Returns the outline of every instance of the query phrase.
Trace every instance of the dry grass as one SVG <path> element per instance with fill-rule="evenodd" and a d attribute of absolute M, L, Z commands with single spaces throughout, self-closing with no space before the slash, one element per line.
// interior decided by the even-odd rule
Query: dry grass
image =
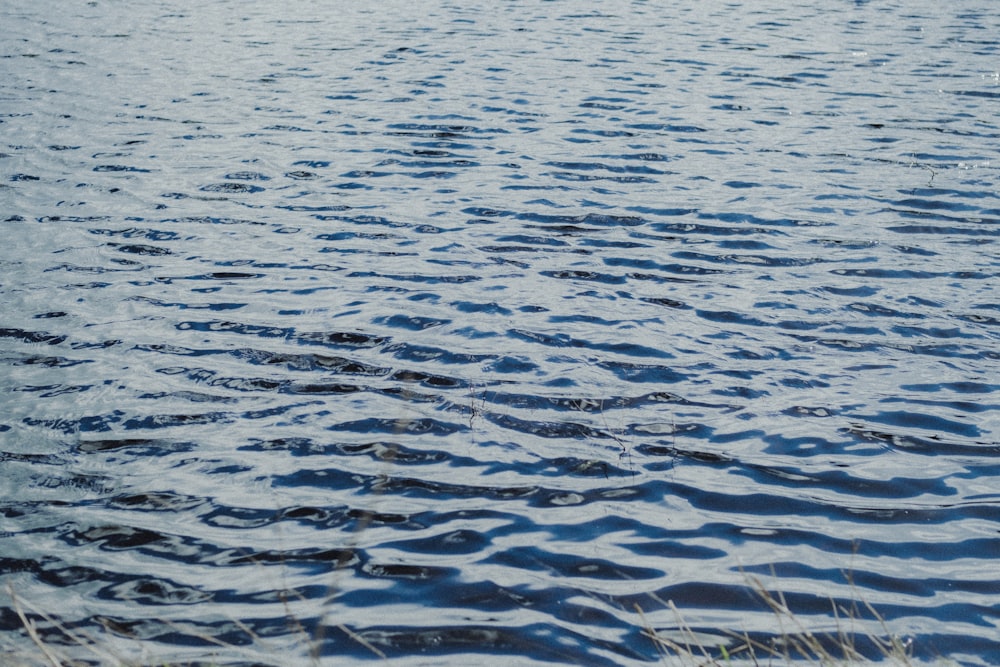
<path fill-rule="evenodd" d="M 636 606 L 643 634 L 654 644 L 663 664 L 696 667 L 811 665 L 826 667 L 877 664 L 898 667 L 915 667 L 910 644 L 893 635 L 884 620 L 872 606 L 864 602 L 855 602 L 848 608 L 831 601 L 831 610 L 837 629 L 830 633 L 816 633 L 790 608 L 783 593 L 772 593 L 757 577 L 748 577 L 747 582 L 773 616 L 776 631 L 766 639 L 755 638 L 747 633 L 725 632 L 722 642 L 717 630 L 712 635 L 694 630 L 671 600 L 664 603 L 673 614 L 674 622 L 669 629 L 656 630 L 642 609 Z M 138 667 L 142 665 L 169 667 L 225 665 L 228 661 L 216 662 L 210 649 L 204 657 L 190 662 L 136 661 L 118 656 L 100 639 L 65 627 L 49 615 L 26 604 L 8 584 L 7 589 L 15 611 L 34 650 L 24 647 L 17 653 L 5 653 L 2 663 L 11 667 L 73 667 L 79 665 L 97 665 L 113 667 Z M 205 638 L 218 645 L 231 662 L 243 649 Z M 357 636 L 359 643 L 371 649 L 373 659 L 387 660 L 387 655 Z M 294 657 L 274 655 L 275 665 Z M 862 626 L 878 628 L 877 633 L 855 629 Z M 39 630 L 38 621 L 46 623 L 44 636 Z M 311 663 L 319 665 L 319 656 L 313 652 Z M 305 645 L 316 644 L 307 637 Z M 71 648 L 75 659 L 65 653 Z M 56 642 L 45 637 L 59 637 Z"/>
<path fill-rule="evenodd" d="M 5 655 L 4 664 L 23 666 L 71 667 L 81 663 L 66 656 L 50 642 L 45 641 L 39 632 L 36 620 L 29 618 L 25 611 L 25 605 L 31 613 L 45 621 L 50 627 L 55 629 L 72 645 L 86 648 L 99 664 L 116 665 L 124 665 L 119 659 L 101 648 L 101 643 L 91 637 L 71 630 L 43 611 L 32 607 L 27 603 L 22 602 L 9 582 L 6 588 L 15 612 L 20 620 L 25 631 L 39 653 L 33 654 L 23 650 L 4 648 Z"/>
<path fill-rule="evenodd" d="M 915 667 L 917 663 L 912 658 L 912 642 L 903 640 L 891 632 L 882 616 L 867 602 L 854 602 L 849 609 L 831 600 L 831 610 L 837 629 L 831 633 L 815 633 L 789 607 L 783 593 L 772 593 L 758 577 L 748 577 L 748 583 L 773 615 L 776 631 L 768 640 L 755 639 L 748 633 L 725 632 L 728 642 L 706 643 L 705 636 L 690 627 L 671 600 L 666 603 L 675 616 L 676 630 L 670 636 L 653 628 L 640 608 L 635 608 L 643 622 L 643 634 L 653 642 L 665 664 L 678 664 L 690 667 L 723 667 L 731 665 L 771 666 L 776 665 L 813 665 L 825 667 L 877 664 L 898 667 Z M 879 634 L 855 630 L 860 625 L 871 625 L 872 621 L 879 629 Z M 860 623 L 866 616 L 870 622 L 866 624 Z"/>

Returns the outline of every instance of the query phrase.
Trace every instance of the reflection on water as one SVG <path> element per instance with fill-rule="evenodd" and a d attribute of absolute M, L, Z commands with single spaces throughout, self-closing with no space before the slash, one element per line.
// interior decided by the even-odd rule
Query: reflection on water
<path fill-rule="evenodd" d="M 433 7 L 397 2 L 326 9 L 309 3 L 91 4 L 69 7 L 18 1 L 4 8 L 0 121 L 3 413 L 0 417 L 0 572 L 45 640 L 75 658 L 282 664 L 289 655 L 456 665 L 486 659 L 521 664 L 629 664 L 661 660 L 645 630 L 678 636 L 674 604 L 714 648 L 733 630 L 766 642 L 779 630 L 749 580 L 759 575 L 814 632 L 837 632 L 830 605 L 869 601 L 918 656 L 987 665 L 999 650 L 997 592 L 1000 378 L 996 179 L 997 11 L 980 2 L 747 4 L 635 3 L 596 8 L 569 2 Z M 0 605 L 3 647 L 31 651 L 15 603 Z M 102 635 L 95 654 L 65 636 Z"/>

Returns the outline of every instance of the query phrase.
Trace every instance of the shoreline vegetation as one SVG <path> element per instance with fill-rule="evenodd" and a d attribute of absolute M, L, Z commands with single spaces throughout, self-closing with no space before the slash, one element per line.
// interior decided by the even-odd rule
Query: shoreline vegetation
<path fill-rule="evenodd" d="M 910 667 L 927 664 L 912 657 L 913 642 L 895 636 L 877 610 L 864 601 L 855 601 L 847 608 L 831 600 L 831 615 L 836 631 L 816 631 L 790 608 L 783 594 L 770 591 L 758 577 L 747 577 L 747 584 L 773 617 L 775 632 L 765 637 L 744 632 L 697 627 L 688 623 L 683 612 L 670 599 L 660 605 L 672 613 L 674 620 L 668 627 L 655 627 L 648 615 L 653 609 L 633 608 L 642 636 L 652 644 L 658 658 L 648 664 L 691 667 L 811 665 L 824 667 L 866 665 Z M 163 644 L 134 640 L 134 646 L 113 643 L 84 631 L 68 628 L 51 615 L 23 600 L 8 582 L 6 592 L 21 626 L 23 646 L 0 645 L 3 664 L 9 667 L 222 667 L 226 665 L 287 666 L 288 654 L 266 656 L 265 642 L 247 625 L 233 620 L 246 634 L 253 647 L 232 645 L 208 636 L 195 636 L 206 645 L 199 655 L 189 654 L 184 659 L 158 658 L 155 651 L 164 649 Z M 301 651 L 294 664 L 319 666 L 322 662 L 318 652 L 321 637 L 311 637 L 299 621 L 291 617 L 290 630 L 300 635 Z M 370 653 L 370 660 L 355 661 L 391 665 L 395 659 L 347 627 L 338 628 Z M 498 664 L 516 664 L 518 660 L 531 657 L 497 654 Z M 124 647 L 143 658 L 120 656 Z M 944 656 L 930 664 L 955 665 Z M 875 633 L 861 627 L 877 627 Z M 431 655 L 428 664 L 438 664 Z M 414 656 L 397 656 L 401 661 Z M 447 654 L 437 657 L 447 662 Z"/>
<path fill-rule="evenodd" d="M 643 634 L 656 645 L 664 664 L 691 667 L 723 667 L 727 665 L 816 665 L 826 667 L 876 664 L 897 667 L 915 667 L 921 663 L 912 658 L 913 643 L 892 633 L 882 616 L 867 602 L 855 600 L 848 609 L 831 600 L 831 619 L 837 624 L 834 632 L 813 631 L 789 606 L 783 593 L 770 591 L 758 577 L 748 577 L 747 583 L 771 613 L 778 631 L 768 639 L 756 638 L 745 632 L 724 631 L 730 643 L 712 645 L 699 639 L 699 633 L 687 623 L 682 613 L 671 600 L 666 605 L 673 612 L 678 630 L 673 632 L 676 638 L 663 635 L 644 622 Z M 872 622 L 881 630 L 878 634 L 857 628 L 867 617 Z M 641 609 L 636 609 L 642 618 L 646 617 Z M 936 664 L 951 664 L 943 660 Z"/>

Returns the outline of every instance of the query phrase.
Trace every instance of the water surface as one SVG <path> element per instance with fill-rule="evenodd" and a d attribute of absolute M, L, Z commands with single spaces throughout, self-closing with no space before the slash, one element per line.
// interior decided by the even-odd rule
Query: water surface
<path fill-rule="evenodd" d="M 1000 492 L 1000 324 L 997 174 L 1000 12 L 990 2 L 675 2 L 333 3 L 65 3 L 8 1 L 0 29 L 0 309 L 0 576 L 18 598 L 0 603 L 0 643 L 11 651 L 35 653 L 17 615 L 18 604 L 57 651 L 76 658 L 281 665 L 314 654 L 321 665 L 392 658 L 395 664 L 656 664 L 661 658 L 646 630 L 677 638 L 682 617 L 714 649 L 734 630 L 768 643 L 779 629 L 751 582 L 779 591 L 810 631 L 837 632 L 833 604 L 870 603 L 920 660 L 946 655 L 963 664 L 994 664 L 1000 655 Z M 97 655 L 65 635 L 98 636 Z M 852 627 L 885 635 L 879 623 L 861 619 Z"/>

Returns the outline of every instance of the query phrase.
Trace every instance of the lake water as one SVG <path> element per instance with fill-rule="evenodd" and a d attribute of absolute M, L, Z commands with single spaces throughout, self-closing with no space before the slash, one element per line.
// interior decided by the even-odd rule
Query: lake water
<path fill-rule="evenodd" d="M 659 664 L 649 630 L 677 640 L 685 623 L 716 656 L 734 631 L 767 643 L 782 631 L 753 584 L 781 593 L 803 627 L 821 634 L 847 629 L 901 638 L 921 661 L 947 656 L 962 664 L 1000 664 L 1000 190 L 1000 6 L 987 0 L 660 2 L 154 2 L 7 0 L 0 11 L 0 580 L 0 648 L 41 660 L 18 616 L 20 610 L 54 652 L 80 660 L 284 665 L 382 661 L 398 664 Z M 833 605 L 857 610 L 850 622 Z"/>

